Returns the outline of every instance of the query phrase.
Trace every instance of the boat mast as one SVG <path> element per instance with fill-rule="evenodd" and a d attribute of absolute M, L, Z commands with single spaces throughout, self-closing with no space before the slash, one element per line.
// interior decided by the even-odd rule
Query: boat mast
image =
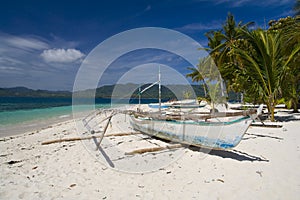
<path fill-rule="evenodd" d="M 138 92 L 139 96 L 139 106 L 140 108 L 141 100 L 141 85 L 139 88 L 139 94 Z"/>
<path fill-rule="evenodd" d="M 161 112 L 161 78 L 160 65 L 159 66 L 159 72 L 158 77 L 159 91 L 159 112 Z"/>
<path fill-rule="evenodd" d="M 157 81 L 154 83 L 153 83 L 147 87 L 142 90 L 140 85 L 139 90 L 139 106 L 141 103 L 141 95 L 147 90 L 151 88 L 155 85 L 158 84 L 158 93 L 159 109 L 159 113 L 161 110 L 161 91 L 160 76 L 160 67 L 159 65 L 158 74 L 158 81 Z"/>
<path fill-rule="evenodd" d="M 145 88 L 144 88 L 142 91 L 140 86 L 139 88 L 139 106 L 141 102 L 141 94 L 142 94 L 147 90 L 154 86 L 154 85 L 159 84 L 159 112 L 161 112 L 161 77 L 160 66 L 159 66 L 158 81 Z"/>

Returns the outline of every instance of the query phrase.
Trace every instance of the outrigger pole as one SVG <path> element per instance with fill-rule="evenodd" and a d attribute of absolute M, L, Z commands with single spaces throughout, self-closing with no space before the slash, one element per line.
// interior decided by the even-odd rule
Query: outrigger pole
<path fill-rule="evenodd" d="M 140 86 L 139 88 L 139 106 L 141 103 L 141 94 L 144 93 L 144 92 L 152 87 L 157 84 L 159 85 L 159 112 L 161 112 L 161 77 L 160 66 L 159 64 L 159 68 L 158 81 L 154 83 L 153 83 L 149 86 L 145 88 L 142 91 Z"/>

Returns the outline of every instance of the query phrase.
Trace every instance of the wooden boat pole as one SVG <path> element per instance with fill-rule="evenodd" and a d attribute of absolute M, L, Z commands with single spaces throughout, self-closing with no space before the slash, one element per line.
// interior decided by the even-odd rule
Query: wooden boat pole
<path fill-rule="evenodd" d="M 122 133 L 118 133 L 106 134 L 105 137 L 109 137 L 120 136 L 126 136 L 140 134 L 142 133 L 140 132 L 136 131 L 138 132 L 134 132 Z"/>
<path fill-rule="evenodd" d="M 67 142 L 74 141 L 85 140 L 97 138 L 103 137 L 102 134 L 100 135 L 96 135 L 84 137 L 80 137 L 68 138 L 58 139 L 47 141 L 41 143 L 42 145 L 46 145 L 56 143 Z M 106 134 L 105 137 L 122 136 L 126 136 L 138 134 L 141 134 L 141 132 L 129 132 L 127 133 L 118 133 Z"/>
<path fill-rule="evenodd" d="M 104 122 L 105 120 L 109 119 L 115 115 L 118 113 L 112 113 L 110 116 L 106 117 L 99 122 L 100 123 Z M 110 121 L 111 120 L 109 120 L 109 121 Z"/>
<path fill-rule="evenodd" d="M 126 152 L 125 155 L 143 154 L 144 153 L 153 152 L 160 151 L 168 149 L 173 149 L 182 147 L 184 146 L 180 144 L 176 144 L 174 145 L 170 145 L 163 147 L 158 147 L 148 148 L 138 149 L 130 152 Z"/>
<path fill-rule="evenodd" d="M 104 129 L 99 138 L 99 140 L 96 145 L 96 150 L 98 150 L 105 134 L 111 120 L 114 114 L 114 112 L 108 119 L 107 123 Z"/>
<path fill-rule="evenodd" d="M 99 138 L 101 136 L 99 135 L 93 135 L 95 136 L 80 137 L 70 138 L 58 139 L 47 141 L 41 143 L 42 145 L 46 145 L 56 143 L 67 142 L 71 141 L 86 140 L 95 138 Z"/>

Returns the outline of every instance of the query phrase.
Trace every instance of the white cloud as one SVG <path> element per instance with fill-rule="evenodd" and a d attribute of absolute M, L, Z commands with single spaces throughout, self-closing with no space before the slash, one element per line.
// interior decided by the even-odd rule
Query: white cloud
<path fill-rule="evenodd" d="M 13 35 L 6 33 L 0 31 L 0 86 L 5 87 L 24 86 L 35 89 L 49 89 L 70 90 L 73 85 L 75 75 L 80 64 L 79 62 L 58 62 L 54 63 L 48 62 L 41 56 L 42 52 L 48 59 L 47 55 L 52 51 L 46 51 L 46 49 L 54 51 L 54 48 L 59 48 L 64 51 L 62 57 L 65 59 L 62 61 L 78 60 L 83 57 L 84 54 L 75 49 L 78 43 L 80 42 L 66 41 L 61 38 L 54 38 L 51 40 L 35 35 Z M 56 57 L 56 61 L 60 61 Z M 35 83 L 39 82 L 39 84 Z"/>
<path fill-rule="evenodd" d="M 230 0 L 215 0 L 213 1 L 217 4 L 227 3 L 231 5 L 233 7 L 238 7 L 246 5 L 264 6 L 279 6 L 286 5 L 290 4 L 294 2 L 294 0 L 267 0 L 263 1 L 259 0 L 238 0 L 234 1 Z"/>
<path fill-rule="evenodd" d="M 6 33 L 0 32 L 0 74 L 1 72 L 5 78 L 5 73 L 11 72 L 17 69 L 25 74 L 29 71 L 28 68 L 33 68 L 32 61 L 36 59 L 35 56 L 40 54 L 40 51 L 46 48 L 49 48 L 49 46 L 45 39 L 41 38 L 37 36 L 21 36 L 11 35 Z"/>
<path fill-rule="evenodd" d="M 213 21 L 209 23 L 195 23 L 187 24 L 179 28 L 176 28 L 176 30 L 187 32 L 193 32 L 202 31 L 213 30 L 218 29 L 222 27 L 222 23 L 218 21 Z"/>
<path fill-rule="evenodd" d="M 50 62 L 65 63 L 69 63 L 77 61 L 85 56 L 81 51 L 74 49 L 47 49 L 49 50 L 44 50 L 41 54 L 41 55 L 46 62 Z"/>
<path fill-rule="evenodd" d="M 48 48 L 48 44 L 38 39 L 29 37 L 20 37 L 8 35 L 5 35 L 3 39 L 9 46 L 25 50 L 39 50 L 43 49 Z"/>
<path fill-rule="evenodd" d="M 15 71 L 19 71 L 20 69 L 15 67 L 7 66 L 0 66 L 0 70 L 6 70 L 10 72 L 13 70 Z"/>

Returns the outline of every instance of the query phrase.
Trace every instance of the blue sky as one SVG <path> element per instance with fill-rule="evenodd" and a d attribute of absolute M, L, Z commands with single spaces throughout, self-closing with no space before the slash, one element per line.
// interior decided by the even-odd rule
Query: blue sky
<path fill-rule="evenodd" d="M 76 74 L 82 62 L 98 44 L 116 34 L 130 29 L 144 27 L 159 27 L 171 29 L 184 33 L 204 46 L 207 42 L 204 33 L 210 30 L 220 29 L 225 20 L 228 12 L 233 13 L 237 21 L 250 22 L 255 22 L 255 26 L 264 27 L 265 22 L 292 14 L 292 8 L 295 0 L 202 0 L 133 0 L 123 1 L 119 0 L 101 1 L 76 1 L 38 0 L 16 1 L 12 0 L 1 4 L 0 11 L 0 87 L 8 87 L 23 86 L 35 89 L 64 90 L 72 90 Z M 126 65 L 139 60 L 139 65 L 148 62 L 147 58 L 151 57 L 151 62 L 155 56 L 157 62 L 170 65 L 179 72 L 184 74 L 189 63 L 177 56 L 164 51 L 157 51 L 141 50 L 121 57 L 113 63 L 100 80 L 99 85 L 116 83 L 122 74 L 126 72 Z"/>

